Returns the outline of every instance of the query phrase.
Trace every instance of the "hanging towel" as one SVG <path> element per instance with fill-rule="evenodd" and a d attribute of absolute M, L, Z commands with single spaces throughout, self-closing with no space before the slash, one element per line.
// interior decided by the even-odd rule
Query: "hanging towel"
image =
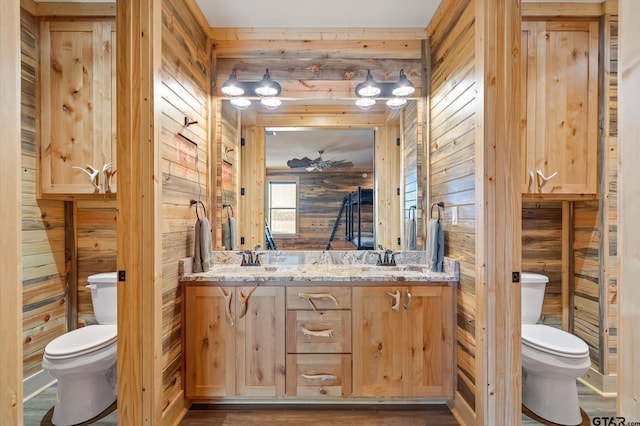
<path fill-rule="evenodd" d="M 209 270 L 211 266 L 212 253 L 211 250 L 211 229 L 209 221 L 205 216 L 197 219 L 195 226 L 195 238 L 194 257 L 193 272 L 205 272 Z"/>
<path fill-rule="evenodd" d="M 406 233 L 405 237 L 406 241 L 406 250 L 416 250 L 417 245 L 416 236 L 417 238 L 416 231 L 416 219 L 407 219 L 405 229 L 406 229 Z"/>
<path fill-rule="evenodd" d="M 409 217 L 406 222 L 405 227 L 406 232 L 405 235 L 406 246 L 406 250 L 417 250 L 417 231 L 416 210 L 415 206 L 411 206 L 409 210 Z"/>
<path fill-rule="evenodd" d="M 222 243 L 226 250 L 237 250 L 238 246 L 237 239 L 237 223 L 235 217 L 230 217 L 226 220 L 222 222 Z"/>
<path fill-rule="evenodd" d="M 443 272 L 444 268 L 444 235 L 442 225 L 438 219 L 430 219 L 428 229 L 426 250 L 428 267 L 434 272 Z"/>

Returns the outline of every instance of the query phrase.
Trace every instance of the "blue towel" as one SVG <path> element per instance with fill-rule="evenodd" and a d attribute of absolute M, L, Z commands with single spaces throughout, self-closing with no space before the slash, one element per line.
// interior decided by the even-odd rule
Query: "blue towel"
<path fill-rule="evenodd" d="M 430 219 L 428 229 L 426 250 L 427 266 L 434 272 L 444 272 L 444 234 L 441 223 L 436 219 Z"/>

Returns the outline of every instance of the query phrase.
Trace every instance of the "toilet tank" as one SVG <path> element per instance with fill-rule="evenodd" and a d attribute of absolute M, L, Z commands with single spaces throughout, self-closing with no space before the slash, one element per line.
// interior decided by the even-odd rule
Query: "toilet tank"
<path fill-rule="evenodd" d="M 116 272 L 109 272 L 92 275 L 88 277 L 88 284 L 86 287 L 91 290 L 92 303 L 95 317 L 98 324 L 116 324 L 117 320 L 117 301 Z"/>
<path fill-rule="evenodd" d="M 547 276 L 535 273 L 523 272 L 521 276 L 521 308 L 522 316 L 521 320 L 522 324 L 535 324 L 539 321 L 541 314 L 546 285 L 549 280 Z"/>

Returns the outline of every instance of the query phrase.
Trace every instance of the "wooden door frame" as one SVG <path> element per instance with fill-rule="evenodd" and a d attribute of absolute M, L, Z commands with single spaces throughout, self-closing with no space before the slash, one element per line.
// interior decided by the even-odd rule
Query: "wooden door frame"
<path fill-rule="evenodd" d="M 519 102 L 511 102 L 520 95 L 520 67 L 521 17 L 520 0 L 475 0 L 475 43 L 477 100 L 476 115 L 476 263 L 476 378 L 475 421 L 476 425 L 516 425 L 521 423 L 521 408 L 520 279 L 511 275 L 521 271 L 521 190 L 519 177 L 520 163 L 520 121 Z"/>
<path fill-rule="evenodd" d="M 640 339 L 638 329 L 640 315 L 637 306 L 640 301 L 640 287 L 636 281 L 640 273 L 640 236 L 638 232 L 637 217 L 640 207 L 638 183 L 640 179 L 640 170 L 634 162 L 640 155 L 640 146 L 635 140 L 640 132 L 637 116 L 640 106 L 637 96 L 640 85 L 640 51 L 636 41 L 640 35 L 640 30 L 637 24 L 640 13 L 640 4 L 635 0 L 620 0 L 619 21 L 620 28 L 619 51 L 619 152 L 618 160 L 619 168 L 619 221 L 618 304 L 619 319 L 618 346 L 618 414 L 626 417 L 628 421 L 637 421 L 640 417 L 640 401 L 638 397 L 640 393 L 640 366 L 637 362 L 637 357 L 640 352 Z"/>
<path fill-rule="evenodd" d="M 2 244 L 2 253 L 0 257 L 0 321 L 3 331 L 3 344 L 0 352 L 0 424 L 21 425 L 23 420 L 23 391 L 22 378 L 23 374 L 22 319 L 22 230 L 21 215 L 21 73 L 20 0 L 11 0 L 3 3 L 2 12 L 0 16 L 0 92 L 0 123 L 3 131 L 2 154 L 0 160 L 0 238 Z"/>
<path fill-rule="evenodd" d="M 161 96 L 156 96 L 160 86 L 162 24 L 161 19 L 162 0 L 121 0 L 116 2 L 117 24 L 117 152 L 118 184 L 117 207 L 118 329 L 118 425 L 162 425 L 162 264 L 161 205 L 162 185 L 160 179 L 160 134 L 158 105 Z"/>

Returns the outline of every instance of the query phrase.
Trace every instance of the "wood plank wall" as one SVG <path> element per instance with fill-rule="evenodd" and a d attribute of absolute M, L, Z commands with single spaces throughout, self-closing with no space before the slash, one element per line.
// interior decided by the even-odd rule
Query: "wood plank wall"
<path fill-rule="evenodd" d="M 166 410 L 182 391 L 182 303 L 178 278 L 178 259 L 194 255 L 193 231 L 196 218 L 195 207 L 190 205 L 190 199 L 202 199 L 210 215 L 212 190 L 209 186 L 208 162 L 210 146 L 209 141 L 209 124 L 210 100 L 208 95 L 210 83 L 210 52 L 207 34 L 201 27 L 197 18 L 183 1 L 165 0 L 162 4 L 162 61 L 160 94 L 162 99 L 157 100 L 160 128 L 162 187 L 161 213 L 162 239 L 162 375 L 163 397 L 161 409 Z M 198 122 L 185 128 L 184 118 Z M 193 141 L 197 146 L 177 134 L 182 133 Z"/>
<path fill-rule="evenodd" d="M 600 175 L 599 200 L 590 202 L 575 202 L 573 206 L 573 252 L 572 301 L 574 306 L 572 327 L 575 334 L 584 339 L 589 345 L 592 365 L 601 375 L 613 375 L 617 374 L 617 227 L 618 209 L 617 190 L 618 180 L 617 95 L 617 77 L 618 16 L 616 7 L 609 7 L 602 19 L 601 42 L 601 89 L 602 96 L 600 113 L 603 127 L 599 143 L 599 171 Z"/>
<path fill-rule="evenodd" d="M 325 250 L 328 240 L 345 195 L 357 190 L 358 186 L 364 189 L 372 189 L 374 184 L 374 174 L 372 168 L 368 170 L 338 171 L 327 170 L 320 172 L 292 171 L 267 169 L 267 181 L 272 180 L 297 180 L 299 189 L 298 199 L 299 203 L 298 229 L 299 235 L 295 237 L 274 237 L 277 249 L 294 250 Z M 345 215 L 343 215 L 334 238 L 334 249 L 351 248 L 351 243 L 343 244 L 345 232 Z M 362 231 L 373 232 L 373 206 L 363 206 Z M 363 172 L 368 176 L 363 178 Z"/>
<path fill-rule="evenodd" d="M 562 289 L 563 255 L 562 251 L 563 243 L 563 209 L 562 202 L 556 201 L 539 202 L 535 201 L 524 201 L 522 209 L 522 271 L 542 274 L 549 277 L 549 282 L 546 287 L 542 311 L 541 323 L 555 327 L 562 328 L 563 307 L 562 302 Z"/>
<path fill-rule="evenodd" d="M 74 224 L 76 239 L 77 281 L 77 302 L 78 326 L 82 326 L 96 323 L 90 290 L 86 288 L 88 281 L 88 276 L 99 273 L 117 271 L 116 259 L 117 255 L 116 206 L 116 200 L 80 200 L 75 203 L 74 214 Z"/>
<path fill-rule="evenodd" d="M 446 207 L 458 207 L 459 225 L 451 226 L 449 218 L 444 218 L 446 256 L 454 257 L 460 261 L 460 280 L 457 297 L 457 357 L 456 362 L 457 390 L 475 412 L 476 377 L 475 364 L 476 343 L 475 334 L 476 279 L 475 270 L 475 126 L 476 95 L 474 42 L 475 38 L 475 15 L 474 2 L 460 1 L 455 4 L 456 9 L 447 15 L 447 21 L 441 23 L 431 36 L 430 44 L 432 70 L 430 85 L 430 174 L 431 202 L 444 201 Z"/>
<path fill-rule="evenodd" d="M 589 346 L 592 365 L 599 370 L 600 362 L 600 305 L 599 301 L 600 293 L 600 251 L 601 231 L 598 225 L 598 202 L 584 201 L 586 202 L 575 202 L 573 212 L 573 233 L 574 237 L 572 243 L 574 268 L 572 280 L 573 284 L 572 292 L 574 309 L 572 329 L 573 333 L 584 340 Z"/>
<path fill-rule="evenodd" d="M 407 229 L 413 219 L 416 223 L 416 244 L 415 249 L 419 250 L 423 249 L 423 217 L 425 213 L 423 207 L 424 197 L 421 178 L 423 171 L 422 162 L 423 142 L 421 102 L 410 102 L 407 107 L 403 110 L 402 118 L 403 158 L 403 164 L 401 168 L 404 174 L 403 190 L 404 196 L 403 216 L 404 224 L 403 247 L 407 249 Z M 415 211 L 409 212 L 412 206 L 416 207 Z"/>
<path fill-rule="evenodd" d="M 63 201 L 51 200 L 37 200 L 36 195 L 36 85 L 37 63 L 36 43 L 38 36 L 38 27 L 34 16 L 22 9 L 21 14 L 21 64 L 22 68 L 21 89 L 22 115 L 21 119 L 22 151 L 22 250 L 23 266 L 22 270 L 23 352 L 23 378 L 28 377 L 41 370 L 41 361 L 46 343 L 67 331 L 66 316 L 67 295 L 66 290 L 65 245 L 65 210 Z"/>

